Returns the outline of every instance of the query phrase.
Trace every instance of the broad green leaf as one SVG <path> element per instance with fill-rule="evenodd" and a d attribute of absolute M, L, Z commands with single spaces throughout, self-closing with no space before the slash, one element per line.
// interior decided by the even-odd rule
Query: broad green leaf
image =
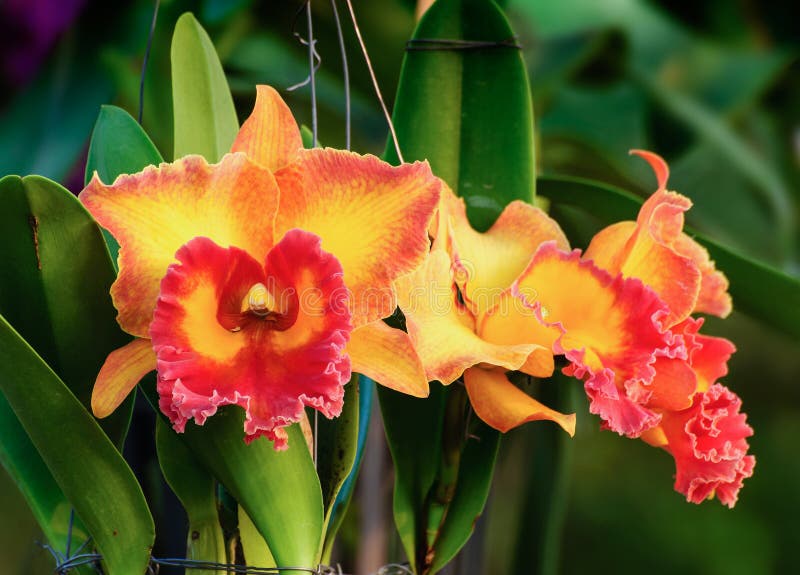
<path fill-rule="evenodd" d="M 325 541 L 323 547 L 323 556 L 331 550 L 336 531 L 331 529 L 334 506 L 343 484 L 353 469 L 356 459 L 359 437 L 360 383 L 358 374 L 354 374 L 345 388 L 344 404 L 341 415 L 331 420 L 318 417 L 316 438 L 317 444 L 317 473 L 321 484 L 325 514 Z"/>
<path fill-rule="evenodd" d="M 359 376 L 358 411 L 358 430 L 355 459 L 353 466 L 342 485 L 330 511 L 330 516 L 326 532 L 326 536 L 322 559 L 323 564 L 329 564 L 334 541 L 347 513 L 354 491 L 364 451 L 370 421 L 375 390 L 375 382 L 363 376 Z"/>
<path fill-rule="evenodd" d="M 190 154 L 200 154 L 210 162 L 216 162 L 229 151 L 239 128 L 238 120 L 226 78 L 220 62 L 210 38 L 191 13 L 184 13 L 176 23 L 171 49 L 173 106 L 174 110 L 174 159 Z"/>
<path fill-rule="evenodd" d="M 246 564 L 251 567 L 264 568 L 272 568 L 276 567 L 276 562 L 264 538 L 258 530 L 254 523 L 243 509 L 239 506 L 238 511 L 238 524 L 239 540 L 242 546 L 243 551 Z"/>
<path fill-rule="evenodd" d="M 204 466 L 199 463 L 191 452 L 176 434 L 162 418 L 156 420 L 156 432 L 155 441 L 159 463 L 165 480 L 178 498 L 186 511 L 189 524 L 186 555 L 188 559 L 207 562 L 226 563 L 226 547 L 218 516 L 216 498 L 216 482 Z M 202 575 L 200 571 L 187 570 L 187 574 Z"/>
<path fill-rule="evenodd" d="M 0 312 L 58 375 L 88 410 L 94 380 L 107 355 L 130 339 L 117 326 L 109 292 L 115 273 L 99 228 L 75 196 L 57 184 L 39 176 L 18 177 L 9 176 L 0 180 L 0 246 Z M 130 403 L 101 424 L 115 443 L 121 446 L 126 432 L 132 407 Z"/>
<path fill-rule="evenodd" d="M 59 378 L 4 318 L 0 315 L 0 389 L 44 461 L 56 482 L 76 511 L 103 557 L 104 566 L 108 575 L 142 575 L 147 567 L 154 538 L 154 525 L 139 484 L 123 458 L 92 417 Z"/>
<path fill-rule="evenodd" d="M 163 162 L 163 158 L 149 137 L 131 115 L 121 108 L 104 104 L 101 108 L 95 124 L 90 143 L 85 174 L 85 183 L 88 184 L 95 172 L 105 184 L 112 184 L 119 175 L 136 173 L 149 165 L 157 165 Z"/>
<path fill-rule="evenodd" d="M 72 508 L 8 403 L 4 395 L 0 392 L 0 463 L 5 468 L 20 490 L 40 527 L 50 545 L 60 552 L 65 554 L 69 532 L 69 521 Z M 84 526 L 78 521 L 73 526 L 70 543 L 73 551 L 89 538 Z"/>
<path fill-rule="evenodd" d="M 525 67 L 518 49 L 511 47 L 497 47 L 486 49 L 462 50 L 411 50 L 405 55 L 394 110 L 393 119 L 405 161 L 428 159 L 435 174 L 444 179 L 457 194 L 465 198 L 470 220 L 478 230 L 486 230 L 510 201 L 518 199 L 532 200 L 535 189 L 535 179 L 532 102 Z M 495 42 L 506 42 L 514 36 L 504 15 L 491 0 L 439 0 L 428 10 L 414 33 L 414 40 L 461 40 Z M 396 164 L 398 158 L 390 141 L 385 153 L 386 160 Z"/>
<path fill-rule="evenodd" d="M 265 439 L 255 440 L 248 446 L 244 441 L 244 410 L 237 407 L 225 407 L 210 417 L 202 427 L 188 423 L 184 434 L 179 435 L 200 463 L 208 469 L 245 510 L 267 542 L 278 565 L 284 567 L 317 567 L 321 548 L 323 532 L 323 507 L 321 490 L 312 459 L 299 426 L 293 425 L 287 429 L 289 448 L 280 452 L 274 450 L 272 442 Z M 153 386 L 142 383 L 140 387 L 156 410 L 159 398 Z"/>
<path fill-rule="evenodd" d="M 687 232 L 708 249 L 718 268 L 728 277 L 735 308 L 755 318 L 796 338 L 800 338 L 800 280 L 738 253 L 733 250 L 689 229 Z M 632 194 L 601 183 L 583 179 L 546 177 L 539 180 L 539 192 L 555 205 L 566 205 L 590 213 L 606 226 L 617 221 L 635 219 L 642 201 Z"/>
<path fill-rule="evenodd" d="M 158 165 L 164 160 L 148 136 L 134 118 L 124 110 L 115 106 L 103 105 L 96 121 L 90 142 L 84 181 L 87 185 L 95 172 L 105 184 L 112 184 L 119 175 L 136 173 L 149 165 Z M 103 229 L 103 233 L 116 268 L 119 245 L 110 233 Z"/>

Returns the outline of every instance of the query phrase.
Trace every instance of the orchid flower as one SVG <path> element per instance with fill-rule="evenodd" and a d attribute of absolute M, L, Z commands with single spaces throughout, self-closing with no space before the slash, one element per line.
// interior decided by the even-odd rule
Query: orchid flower
<path fill-rule="evenodd" d="M 543 212 L 521 201 L 510 204 L 487 234 L 481 234 L 469 227 L 463 202 L 445 188 L 432 232 L 435 238 L 430 255 L 421 268 L 397 281 L 400 308 L 429 379 L 448 384 L 462 377 L 474 412 L 489 425 L 504 432 L 527 421 L 549 419 L 573 434 L 574 418 L 549 409 L 512 384 L 505 373 L 516 370 L 537 377 L 548 377 L 554 370 L 553 355 L 563 355 L 569 363 L 563 372 L 583 380 L 592 413 L 599 415 L 605 428 L 666 448 L 675 457 L 678 467 L 676 488 L 696 503 L 715 493 L 728 505 L 733 505 L 742 479 L 751 474 L 754 462 L 745 440 L 752 432 L 739 412 L 740 400 L 716 381 L 727 373 L 727 360 L 736 348 L 728 340 L 698 334 L 703 321 L 690 316 L 697 311 L 725 316 L 732 310 L 725 277 L 715 269 L 706 251 L 683 232 L 683 212 L 691 205 L 687 198 L 666 190 L 666 165 L 654 154 L 636 152 L 650 160 L 659 176 L 659 189 L 643 206 L 637 222 L 620 222 L 598 233 L 585 253 L 570 249 L 558 225 Z"/>
<path fill-rule="evenodd" d="M 191 418 L 200 425 L 223 404 L 238 404 L 247 412 L 244 427 L 247 442 L 263 435 L 272 440 L 276 449 L 287 448 L 286 426 L 301 419 L 307 405 L 330 417 L 340 414 L 345 386 L 353 369 L 404 393 L 426 397 L 429 385 L 407 334 L 381 322 L 397 308 L 393 281 L 417 268 L 429 249 L 427 230 L 439 198 L 441 183 L 423 162 L 393 167 L 375 157 L 330 149 L 303 150 L 299 128 L 276 90 L 259 85 L 255 109 L 238 134 L 230 152 L 212 166 L 199 156 L 190 156 L 103 184 L 96 174 L 79 199 L 120 244 L 119 276 L 110 289 L 121 328 L 137 339 L 109 355 L 97 379 L 91 405 L 98 418 L 110 414 L 145 374 L 157 368 L 160 406 L 179 432 Z"/>
<path fill-rule="evenodd" d="M 677 338 L 683 341 L 683 352 L 674 357 L 658 356 L 653 364 L 654 376 L 651 380 L 629 381 L 613 399 L 587 382 L 587 390 L 595 412 L 599 413 L 609 428 L 633 437 L 640 436 L 650 444 L 663 448 L 673 455 L 677 468 L 675 488 L 695 504 L 715 496 L 730 508 L 735 504 L 743 479 L 752 475 L 756 459 L 747 453 L 749 447 L 746 440 L 753 432 L 740 412 L 741 400 L 716 380 L 727 374 L 727 361 L 736 348 L 729 340 L 698 334 L 704 320 L 691 317 L 696 312 L 726 317 L 732 308 L 727 279 L 713 265 L 706 250 L 683 232 L 684 214 L 691 206 L 690 199 L 666 189 L 669 171 L 663 159 L 653 153 L 635 150 L 636 154 L 650 162 L 658 181 L 658 189 L 643 205 L 636 222 L 621 222 L 604 229 L 594 237 L 584 256 L 610 273 L 638 279 L 655 291 L 669 310 L 663 325 Z M 632 411 L 631 406 L 637 406 L 641 417 L 633 421 L 623 421 L 619 413 Z"/>

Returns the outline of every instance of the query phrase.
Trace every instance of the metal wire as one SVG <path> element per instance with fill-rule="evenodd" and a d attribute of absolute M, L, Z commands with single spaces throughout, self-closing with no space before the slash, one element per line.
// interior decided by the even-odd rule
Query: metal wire
<path fill-rule="evenodd" d="M 351 103 L 350 88 L 349 69 L 343 32 L 338 12 L 336 0 L 330 0 L 337 32 L 341 57 L 345 97 L 345 129 L 346 149 L 351 150 Z"/>
<path fill-rule="evenodd" d="M 389 128 L 398 160 L 402 163 L 404 162 L 394 125 L 390 114 L 383 98 L 375 73 L 359 28 L 351 0 L 345 0 L 348 8 L 356 35 L 364 58 L 372 81 L 373 86 Z"/>

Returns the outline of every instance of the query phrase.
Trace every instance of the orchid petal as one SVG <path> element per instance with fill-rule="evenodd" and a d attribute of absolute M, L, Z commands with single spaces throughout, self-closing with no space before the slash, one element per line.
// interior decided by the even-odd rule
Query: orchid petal
<path fill-rule="evenodd" d="M 406 332 L 389 326 L 379 319 L 353 331 L 346 348 L 351 360 L 352 370 L 367 376 L 385 387 L 416 397 L 427 397 L 430 392 L 425 370 L 409 336 Z"/>
<path fill-rule="evenodd" d="M 194 238 L 179 250 L 164 279 L 151 328 L 152 341 L 158 359 L 160 406 L 180 432 L 191 417 L 200 425 L 223 404 L 238 404 L 246 410 L 245 433 L 249 442 L 262 434 L 274 441 L 276 450 L 287 448 L 285 426 L 301 420 L 304 406 L 311 406 L 330 418 L 341 412 L 344 385 L 350 378 L 350 360 L 343 352 L 351 327 L 340 263 L 331 255 L 321 250 L 319 237 L 304 231 L 292 230 L 268 253 L 264 267 L 244 251 L 234 247 L 224 249 L 206 238 Z M 265 311 L 250 304 L 253 286 L 260 285 L 270 292 L 271 307 Z"/>
<path fill-rule="evenodd" d="M 741 402 L 738 396 L 720 384 L 714 384 L 706 392 L 697 394 L 690 409 L 665 414 L 661 427 L 667 442 L 664 447 L 674 456 L 676 465 L 675 489 L 685 495 L 688 501 L 698 503 L 715 496 L 728 507 L 734 507 L 744 479 L 752 475 L 756 459 L 747 453 L 749 446 L 746 438 L 753 434 L 753 430 L 746 424 L 746 416 L 740 412 Z"/>
<path fill-rule="evenodd" d="M 558 224 L 540 209 L 521 201 L 513 201 L 506 207 L 492 227 L 485 233 L 479 233 L 472 228 L 467 218 L 464 200 L 456 197 L 448 189 L 442 195 L 442 208 L 448 214 L 453 236 L 453 258 L 456 269 L 456 277 L 465 299 L 479 319 L 486 311 L 494 306 L 503 290 L 507 289 L 525 268 L 539 245 L 546 241 L 554 240 L 560 249 L 569 249 L 569 244 Z"/>
<path fill-rule="evenodd" d="M 502 369 L 486 369 L 476 367 L 465 370 L 464 381 L 471 404 L 479 418 L 492 427 L 502 432 L 507 431 L 529 421 L 549 420 L 556 423 L 573 437 L 575 432 L 575 414 L 565 415 L 545 406 L 525 393 L 509 381 Z"/>
<path fill-rule="evenodd" d="M 427 231 L 437 204 L 442 182 L 431 173 L 428 163 L 405 164 L 395 168 L 373 156 L 361 156 L 354 153 L 330 149 L 301 150 L 296 162 L 276 174 L 281 191 L 281 199 L 276 225 L 277 235 L 297 226 L 321 236 L 324 250 L 336 254 L 343 268 L 351 298 L 353 326 L 357 327 L 391 315 L 396 307 L 396 297 L 392 284 L 394 280 L 416 268 L 422 261 L 429 248 Z"/>
<path fill-rule="evenodd" d="M 250 159 L 274 172 L 295 160 L 299 150 L 303 147 L 301 135 L 290 109 L 275 89 L 266 85 L 258 85 L 255 105 L 252 113 L 242 126 L 231 148 L 231 152 L 244 152 Z"/>
<path fill-rule="evenodd" d="M 586 391 L 591 400 L 590 411 L 601 416 L 609 427 L 622 434 L 635 436 L 658 422 L 658 415 L 643 407 L 627 395 L 626 384 L 632 380 L 651 382 L 655 376 L 654 363 L 658 357 L 677 357 L 686 353 L 681 342 L 663 327 L 662 323 L 668 312 L 667 308 L 654 292 L 635 279 L 616 278 L 595 266 L 591 261 L 581 261 L 579 250 L 568 253 L 559 250 L 554 242 L 547 242 L 539 248 L 528 267 L 512 286 L 511 291 L 535 312 L 538 320 L 548 326 L 557 327 L 562 333 L 553 344 L 554 352 L 565 355 L 571 364 L 564 372 L 585 380 Z"/>
<path fill-rule="evenodd" d="M 519 369 L 536 346 L 531 344 L 511 345 L 496 345 L 485 341 L 475 333 L 475 322 L 473 316 L 458 300 L 449 256 L 445 251 L 437 249 L 431 252 L 428 258 L 418 269 L 396 281 L 398 303 L 405 316 L 408 332 L 423 363 L 429 380 L 437 380 L 446 385 L 452 383 L 469 367 L 482 363 L 499 366 L 512 370 Z"/>
<path fill-rule="evenodd" d="M 91 406 L 93 414 L 98 418 L 104 418 L 113 413 L 146 374 L 156 369 L 156 357 L 150 340 L 138 338 L 126 345 L 112 352 L 106 359 L 97 377 L 95 385 L 92 391 Z"/>
<path fill-rule="evenodd" d="M 102 183 L 96 175 L 80 196 L 81 201 L 103 227 L 109 230 L 121 246 L 119 258 L 119 276 L 110 289 L 114 303 L 119 312 L 118 320 L 122 328 L 133 335 L 146 338 L 158 296 L 160 282 L 180 246 L 197 236 L 204 236 L 223 246 L 236 245 L 261 262 L 273 244 L 273 223 L 278 201 L 278 187 L 272 175 L 249 160 L 242 154 L 225 155 L 219 164 L 210 165 L 200 156 L 188 156 L 170 164 L 147 168 L 135 175 L 121 176 L 110 186 Z"/>

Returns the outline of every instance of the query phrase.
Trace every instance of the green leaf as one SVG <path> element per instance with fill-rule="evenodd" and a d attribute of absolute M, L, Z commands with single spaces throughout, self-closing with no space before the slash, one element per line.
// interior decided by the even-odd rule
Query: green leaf
<path fill-rule="evenodd" d="M 330 516 L 326 532 L 326 538 L 322 558 L 324 564 L 330 564 L 330 555 L 336 535 L 344 520 L 354 492 L 364 452 L 371 415 L 376 383 L 370 379 L 360 374 L 359 378 L 358 409 L 358 429 L 356 441 L 356 449 L 355 460 L 349 473 L 342 485 L 330 511 Z"/>
<path fill-rule="evenodd" d="M 44 461 L 56 482 L 73 506 L 103 557 L 103 561 L 108 575 L 141 575 L 147 567 L 154 538 L 154 525 L 142 492 L 132 472 L 120 454 L 87 411 L 59 378 L 4 318 L 0 316 L 0 389 Z"/>
<path fill-rule="evenodd" d="M 483 510 L 489 494 L 499 447 L 501 434 L 476 418 L 470 430 L 468 439 L 461 455 L 460 466 L 453 498 L 447 509 L 446 521 L 443 522 L 433 546 L 435 551 L 430 573 L 435 573 L 442 569 L 460 550 L 472 534 L 476 522 Z"/>
<path fill-rule="evenodd" d="M 50 545 L 60 552 L 65 552 L 68 539 L 70 513 L 72 508 L 8 403 L 4 395 L 0 392 L 0 461 L 20 490 Z M 88 538 L 88 534 L 80 522 L 76 522 L 72 530 L 71 542 L 73 550 L 77 548 Z"/>
<path fill-rule="evenodd" d="M 711 239 L 687 229 L 688 233 L 707 249 L 718 268 L 728 277 L 735 308 L 795 338 L 800 338 L 800 280 L 743 255 Z M 539 179 L 539 193 L 550 200 L 554 205 L 566 205 L 590 213 L 606 225 L 622 220 L 634 220 L 642 201 L 632 194 L 598 182 L 580 179 L 547 177 Z"/>
<path fill-rule="evenodd" d="M 101 108 L 94 127 L 88 153 L 85 180 L 87 186 L 95 171 L 102 182 L 111 185 L 119 175 L 136 173 L 149 165 L 157 165 L 163 162 L 163 158 L 149 137 L 131 115 L 121 108 L 104 104 Z"/>
<path fill-rule="evenodd" d="M 404 161 L 428 159 L 435 174 L 444 179 L 457 194 L 465 198 L 470 220 L 476 229 L 486 230 L 510 201 L 517 199 L 531 201 L 535 192 L 535 176 L 532 102 L 525 67 L 518 49 L 509 46 L 475 50 L 414 50 L 407 52 L 403 64 L 393 117 Z M 439 0 L 425 14 L 414 34 L 415 40 L 434 39 L 504 42 L 514 37 L 504 14 L 489 0 Z M 398 158 L 390 141 L 385 153 L 386 160 L 397 164 Z"/>
<path fill-rule="evenodd" d="M 437 384 L 432 384 L 429 397 L 422 399 L 410 397 L 381 386 L 377 387 L 387 440 L 394 464 L 395 478 L 393 508 L 395 524 L 413 570 L 417 573 L 424 563 L 424 556 L 427 549 L 426 531 L 427 527 L 426 500 L 436 478 L 441 457 L 441 444 L 446 396 L 445 389 Z"/>
<path fill-rule="evenodd" d="M 355 464 L 358 445 L 359 423 L 359 376 L 355 373 L 346 387 L 343 407 L 341 415 L 333 419 L 319 418 L 315 435 L 317 443 L 317 473 L 321 484 L 325 514 L 325 541 L 323 547 L 323 557 L 331 551 L 336 532 L 330 526 L 335 503 L 341 488 Z"/>
<path fill-rule="evenodd" d="M 229 151 L 239 129 L 238 120 L 226 78 L 220 62 L 209 36 L 191 13 L 185 13 L 176 22 L 171 51 L 173 104 L 174 108 L 174 159 L 190 154 L 200 154 L 210 162 L 216 162 Z"/>
<path fill-rule="evenodd" d="M 100 111 L 91 137 L 84 180 L 87 185 L 95 172 L 105 184 L 112 184 L 119 175 L 137 173 L 149 165 L 158 165 L 164 160 L 151 140 L 134 118 L 124 110 L 115 106 L 103 105 Z M 103 234 L 116 268 L 119 245 L 110 233 L 103 229 Z"/>
<path fill-rule="evenodd" d="M 258 530 L 254 523 L 243 509 L 239 506 L 238 511 L 238 527 L 239 537 L 244 555 L 245 562 L 249 567 L 268 568 L 273 568 L 277 566 L 274 558 L 264 538 Z"/>
<path fill-rule="evenodd" d="M 58 375 L 88 410 L 95 378 L 107 355 L 128 342 L 130 338 L 118 328 L 109 292 L 115 273 L 99 228 L 75 196 L 57 184 L 39 176 L 18 177 L 9 176 L 0 180 L 0 246 L 0 312 Z M 122 445 L 129 421 L 132 403 L 101 423 L 115 444 Z"/>
<path fill-rule="evenodd" d="M 199 463 L 191 452 L 164 420 L 160 418 L 156 422 L 156 435 L 155 440 L 158 459 L 165 480 L 178 498 L 186 511 L 189 524 L 186 555 L 188 559 L 216 563 L 226 563 L 226 548 L 222 530 L 218 518 L 216 498 L 216 482 L 204 466 Z M 203 575 L 198 570 L 195 575 Z M 190 575 L 193 570 L 186 570 Z"/>
<path fill-rule="evenodd" d="M 298 424 L 287 428 L 289 448 L 280 452 L 274 450 L 272 442 L 265 439 L 255 440 L 248 446 L 244 441 L 244 410 L 237 407 L 224 407 L 208 419 L 202 427 L 190 423 L 180 436 L 195 456 L 229 492 L 246 512 L 267 542 L 279 567 L 316 567 L 321 553 L 323 529 L 323 509 L 321 489 L 303 434 Z M 142 383 L 140 387 L 156 410 L 159 398 L 153 386 Z"/>

